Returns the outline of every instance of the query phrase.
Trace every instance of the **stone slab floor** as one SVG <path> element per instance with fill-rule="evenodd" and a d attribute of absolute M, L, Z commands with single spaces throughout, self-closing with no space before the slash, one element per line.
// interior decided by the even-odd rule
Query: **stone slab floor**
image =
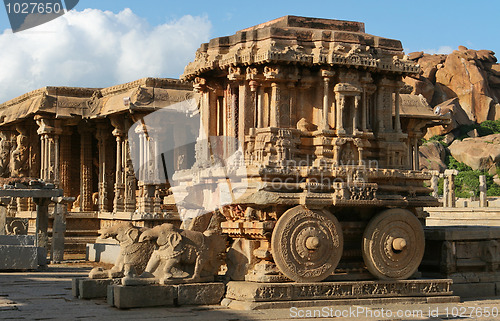
<path fill-rule="evenodd" d="M 320 316 L 315 319 L 334 320 L 500 320 L 500 299 L 469 300 L 459 303 L 437 304 L 391 304 L 367 306 L 341 306 L 302 308 L 294 310 L 286 309 L 251 311 L 234 311 L 220 306 L 200 307 L 154 308 L 119 310 L 108 306 L 104 300 L 80 300 L 71 296 L 71 278 L 86 275 L 92 266 L 85 264 L 61 264 L 51 265 L 43 271 L 27 272 L 0 272 L 0 320 L 151 320 L 155 319 L 168 320 L 238 321 L 249 320 L 290 320 L 305 319 L 309 315 Z M 499 314 L 495 317 L 478 317 L 486 308 L 495 309 Z M 393 312 L 402 311 L 407 316 L 387 315 L 387 310 Z M 346 317 L 335 317 L 335 313 L 339 314 L 343 312 Z M 433 315 L 429 316 L 429 311 L 433 311 Z M 413 312 L 422 311 L 420 315 Z M 381 314 L 382 308 L 385 314 Z M 324 316 L 319 315 L 320 311 Z"/>

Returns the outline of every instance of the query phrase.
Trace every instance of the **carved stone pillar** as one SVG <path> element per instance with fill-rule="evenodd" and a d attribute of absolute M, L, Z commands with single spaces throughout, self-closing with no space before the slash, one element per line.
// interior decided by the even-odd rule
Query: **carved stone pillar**
<path fill-rule="evenodd" d="M 363 132 L 367 132 L 368 130 L 367 126 L 368 110 L 368 95 L 365 89 L 362 94 L 363 95 L 362 102 L 361 121 L 361 128 Z"/>
<path fill-rule="evenodd" d="M 447 199 L 446 202 L 448 207 L 455 207 L 456 205 L 455 192 L 455 184 L 454 179 L 458 172 L 457 170 L 449 169 L 448 169 L 444 171 L 445 180 L 444 178 L 444 180 L 448 182 L 447 185 L 447 193 L 442 196 Z"/>
<path fill-rule="evenodd" d="M 73 128 L 65 126 L 62 130 L 60 137 L 60 184 L 60 188 L 63 189 L 65 196 L 71 196 L 69 195 L 71 180 L 70 182 L 71 172 L 72 159 L 71 148 L 71 136 L 73 132 Z"/>
<path fill-rule="evenodd" d="M 116 130 L 113 131 L 113 135 L 115 136 L 117 145 L 116 146 L 116 174 L 114 190 L 115 195 L 113 204 L 114 208 L 114 212 L 124 212 L 124 189 L 123 178 L 124 176 L 122 162 L 122 144 L 123 146 L 122 137 L 123 133 Z"/>
<path fill-rule="evenodd" d="M 370 123 L 373 122 L 373 119 L 370 120 L 371 98 L 375 91 L 376 91 L 376 87 L 373 83 L 373 79 L 368 71 L 361 79 L 362 87 L 362 95 L 361 118 L 361 128 L 363 132 L 368 132 L 369 128 L 373 129 L 373 124 Z M 371 127 L 368 126 L 371 125 Z"/>
<path fill-rule="evenodd" d="M 296 83 L 294 82 L 288 82 L 287 84 L 289 95 L 289 127 L 294 127 L 298 120 L 296 117 L 298 110 L 297 105 L 296 107 L 297 94 Z"/>
<path fill-rule="evenodd" d="M 153 211 L 156 215 L 156 213 L 161 213 L 162 211 L 161 206 L 162 202 L 160 186 L 158 185 L 155 186 L 154 194 L 154 198 Z"/>
<path fill-rule="evenodd" d="M 401 132 L 400 112 L 400 104 L 399 87 L 394 93 L 395 114 L 395 119 L 394 130 L 399 133 Z"/>
<path fill-rule="evenodd" d="M 10 161 L 11 157 L 10 156 L 13 143 L 11 139 L 11 135 L 10 131 L 1 130 L 0 133 L 0 177 L 10 177 Z"/>
<path fill-rule="evenodd" d="M 79 127 L 80 139 L 80 211 L 93 211 L 93 201 L 92 197 L 93 191 L 92 187 L 93 185 L 92 169 L 93 165 L 92 152 L 92 138 L 91 131 L 87 127 L 83 125 Z"/>
<path fill-rule="evenodd" d="M 407 157 L 408 161 L 408 168 L 410 169 L 414 169 L 413 165 L 413 138 L 411 135 L 411 133 L 408 133 L 407 146 L 408 144 L 408 153 Z"/>
<path fill-rule="evenodd" d="M 345 134 L 345 131 L 343 121 L 343 116 L 345 105 L 345 97 L 342 93 L 337 93 L 336 95 L 337 111 L 336 115 L 337 133 L 340 134 Z"/>
<path fill-rule="evenodd" d="M 270 115 L 270 127 L 280 127 L 280 102 L 281 99 L 280 94 L 280 86 L 278 83 L 274 82 L 271 85 L 271 94 Z"/>
<path fill-rule="evenodd" d="M 59 184 L 59 163 L 60 159 L 59 150 L 59 136 L 62 132 L 57 123 L 57 120 L 54 120 L 37 116 L 35 119 L 39 127 L 37 131 L 38 135 L 40 135 L 41 143 L 41 178 L 47 182 L 54 183 L 58 188 Z"/>
<path fill-rule="evenodd" d="M 337 144 L 335 144 L 334 147 L 334 154 L 335 156 L 334 161 L 334 165 L 336 166 L 340 166 L 340 156 L 341 146 Z"/>
<path fill-rule="evenodd" d="M 354 103 L 353 122 L 353 134 L 357 134 L 356 133 L 358 130 L 358 115 L 360 107 L 359 108 L 360 102 L 360 95 L 356 95 L 354 98 Z"/>
<path fill-rule="evenodd" d="M 29 145 L 29 177 L 41 177 L 41 160 L 40 147 L 41 139 L 37 132 L 38 126 L 30 126 Z M 36 205 L 32 198 L 28 198 L 28 211 L 36 211 Z"/>
<path fill-rule="evenodd" d="M 261 128 L 264 127 L 264 109 L 262 106 L 262 102 L 264 94 L 263 92 L 264 90 L 261 85 L 259 87 L 257 90 L 257 128 Z"/>
<path fill-rule="evenodd" d="M 140 213 L 153 213 L 153 200 L 154 192 L 153 177 L 156 173 L 155 163 L 154 161 L 155 157 L 152 153 L 154 146 L 153 138 L 150 136 L 146 136 L 146 129 L 144 125 L 136 127 L 135 132 L 139 137 L 138 141 L 139 147 L 138 178 L 139 197 L 137 200 L 137 208 Z M 147 133 L 152 135 L 152 131 L 148 127 Z"/>
<path fill-rule="evenodd" d="M 413 169 L 415 170 L 419 170 L 419 152 L 418 137 L 415 135 L 413 138 L 413 146 L 414 144 L 413 153 Z"/>
<path fill-rule="evenodd" d="M 329 113 L 331 106 L 329 99 L 330 95 L 330 89 L 329 84 L 331 80 L 331 76 L 332 78 L 335 74 L 335 71 L 326 70 L 322 70 L 320 71 L 322 78 L 323 76 L 323 100 L 322 117 L 320 129 L 322 130 L 326 130 L 330 129 L 329 118 Z"/>
<path fill-rule="evenodd" d="M 15 127 L 18 134 L 15 138 L 16 144 L 16 148 L 12 151 L 11 155 L 10 166 L 10 177 L 24 177 L 28 176 L 29 172 L 29 160 L 28 139 L 28 130 L 22 125 L 19 124 Z M 28 210 L 28 198 L 17 198 L 17 211 L 19 212 Z"/>
<path fill-rule="evenodd" d="M 124 146 L 125 170 L 125 212 L 134 212 L 136 209 L 136 179 L 131 158 L 130 154 L 129 143 L 128 139 L 125 139 Z"/>
<path fill-rule="evenodd" d="M 444 175 L 443 188 L 443 207 L 449 207 L 449 196 L 448 198 L 449 190 L 449 182 L 446 176 L 447 175 Z"/>
<path fill-rule="evenodd" d="M 364 148 L 362 147 L 358 147 L 358 165 L 362 165 L 364 161 Z"/>
<path fill-rule="evenodd" d="M 328 119 L 329 99 L 329 83 L 330 79 L 328 77 L 324 77 L 323 82 L 323 104 L 322 115 L 321 130 L 325 130 L 329 129 L 328 123 Z"/>
<path fill-rule="evenodd" d="M 439 173 L 435 174 L 433 174 L 431 178 L 431 182 L 432 194 L 433 197 L 438 198 L 438 183 Z"/>
<path fill-rule="evenodd" d="M 487 195 L 487 189 L 486 176 L 484 175 L 480 175 L 479 178 L 479 182 L 480 202 L 480 207 L 486 207 L 488 206 Z"/>
<path fill-rule="evenodd" d="M 384 88 L 383 88 L 379 86 L 377 92 L 377 109 L 376 109 L 380 114 L 376 116 L 378 116 L 377 121 L 378 126 L 377 128 L 379 132 L 384 132 L 386 131 L 385 124 L 386 119 L 383 111 L 384 107 L 384 96 L 385 92 Z"/>
<path fill-rule="evenodd" d="M 98 124 L 97 127 L 96 137 L 98 141 L 98 160 L 99 166 L 98 199 L 98 210 L 101 212 L 110 212 L 108 194 L 108 183 L 106 175 L 107 170 L 106 153 L 106 147 L 109 136 L 109 128 L 104 124 Z"/>

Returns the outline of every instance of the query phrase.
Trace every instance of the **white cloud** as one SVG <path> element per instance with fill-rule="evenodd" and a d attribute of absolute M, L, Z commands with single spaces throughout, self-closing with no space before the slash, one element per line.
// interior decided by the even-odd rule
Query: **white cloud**
<path fill-rule="evenodd" d="M 145 77 L 179 77 L 185 65 L 194 58 L 195 51 L 201 43 L 209 39 L 211 24 L 207 17 L 195 17 L 187 15 L 177 20 L 156 26 L 151 26 L 146 20 L 135 15 L 129 8 L 117 13 L 92 9 L 87 9 L 81 12 L 73 10 L 61 17 L 32 29 L 13 34 L 9 28 L 0 35 L 0 103 L 29 91 L 49 85 L 60 86 L 105 87 Z"/>
<path fill-rule="evenodd" d="M 441 46 L 437 49 L 426 49 L 422 50 L 426 53 L 431 54 L 448 54 L 452 53 L 454 49 L 452 47 L 448 46 Z"/>

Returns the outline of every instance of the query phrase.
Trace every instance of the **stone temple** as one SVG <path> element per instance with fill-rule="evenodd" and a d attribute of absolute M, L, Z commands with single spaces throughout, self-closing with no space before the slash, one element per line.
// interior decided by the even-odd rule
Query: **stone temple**
<path fill-rule="evenodd" d="M 443 118 L 434 114 L 422 97 L 409 95 L 410 90 L 401 82 L 404 76 L 419 73 L 421 68 L 405 56 L 400 41 L 365 34 L 364 24 L 357 22 L 286 16 L 202 44 L 179 80 L 148 78 L 104 89 L 48 87 L 31 92 L 0 105 L 1 173 L 3 177 L 39 177 L 62 188 L 67 196 L 75 197 L 76 201 L 69 209 L 68 219 L 74 217 L 76 231 L 83 225 L 94 233 L 119 221 L 129 221 L 148 228 L 176 217 L 179 206 L 188 212 L 225 193 L 231 201 L 208 212 L 223 214 L 220 230 L 232 239 L 226 262 L 230 279 L 260 282 L 300 281 L 311 282 L 326 280 L 335 270 L 348 273 L 365 269 L 379 279 L 407 279 L 416 272 L 424 252 L 421 207 L 440 205 L 423 183 L 431 178 L 431 173 L 419 171 L 418 147 L 427 127 L 443 124 Z M 184 149 L 165 161 L 174 169 L 174 182 L 148 173 L 161 167 L 159 147 L 162 137 L 185 135 L 183 127 L 173 121 L 163 123 L 156 121 L 153 113 L 190 99 L 195 100 L 200 130 L 192 151 Z M 8 205 L 9 215 L 32 217 L 33 205 L 28 199 L 17 199 Z M 202 232 L 209 225 L 200 218 L 193 228 Z M 214 171 L 214 164 L 224 164 L 225 170 Z M 224 162 L 231 158 L 235 159 L 236 169 Z M 230 177 L 229 190 L 219 187 Z M 175 197 L 176 206 L 171 193 L 184 196 L 182 203 Z M 214 143 L 212 137 L 233 138 Z M 133 160 L 140 159 L 139 166 L 139 170 Z"/>
<path fill-rule="evenodd" d="M 145 78 L 133 82 L 107 88 L 46 87 L 30 92 L 0 105 L 0 123 L 1 177 L 22 177 L 40 178 L 63 189 L 65 196 L 75 197 L 76 201 L 68 206 L 66 251 L 85 252 L 85 243 L 94 242 L 100 228 L 105 228 L 116 220 L 133 221 L 140 225 L 151 226 L 164 221 L 172 214 L 172 209 L 163 202 L 167 192 L 165 183 L 155 185 L 150 195 L 143 192 L 145 185 L 136 179 L 132 167 L 128 145 L 127 132 L 130 126 L 144 115 L 163 107 L 193 96 L 191 84 L 172 79 Z M 27 199 L 13 199 L 7 207 L 9 217 L 34 218 L 35 203 Z M 30 219 L 30 228 L 34 226 L 34 221 Z"/>

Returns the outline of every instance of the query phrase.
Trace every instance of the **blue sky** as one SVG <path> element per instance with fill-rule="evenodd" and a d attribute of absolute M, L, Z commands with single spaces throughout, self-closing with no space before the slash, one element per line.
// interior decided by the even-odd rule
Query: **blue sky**
<path fill-rule="evenodd" d="M 285 15 L 298 15 L 365 22 L 367 33 L 401 40 L 405 48 L 411 51 L 433 49 L 446 46 L 455 49 L 460 45 L 469 46 L 473 49 L 488 49 L 500 52 L 500 1 L 495 0 L 457 1 L 431 1 L 427 0 L 413 1 L 364 1 L 329 0 L 323 1 L 308 0 L 298 1 L 182 1 L 160 0 L 81 0 L 75 9 L 92 8 L 117 12 L 128 7 L 136 14 L 147 19 L 151 25 L 155 25 L 187 15 L 206 15 L 213 25 L 212 33 L 213 37 L 231 34 L 238 30 Z M 0 10 L 3 29 L 7 28 L 5 11 Z"/>
<path fill-rule="evenodd" d="M 147 76 L 178 77 L 182 72 L 183 65 L 193 59 L 195 50 L 200 43 L 214 37 L 232 34 L 238 30 L 288 14 L 365 22 L 366 33 L 401 40 L 406 53 L 423 50 L 431 53 L 452 51 L 461 45 L 474 49 L 490 49 L 500 54 L 500 18 L 500 1 L 477 0 L 473 2 L 447 1 L 317 1 L 313 0 L 297 1 L 209 1 L 131 0 L 81 0 L 75 9 L 82 14 L 66 15 L 40 27 L 13 34 L 8 31 L 10 27 L 4 7 L 0 9 L 0 67 L 5 75 L 0 75 L 0 102 L 15 95 L 47 85 L 94 86 L 106 86 Z M 124 37 L 115 44 L 123 50 L 114 52 L 112 37 Z M 98 27 L 103 28 L 103 33 L 110 39 L 100 40 Z M 81 13 L 86 7 L 98 10 Z M 145 59 L 158 67 L 146 66 Z M 143 46 L 138 49 L 136 44 L 144 39 Z M 12 83 L 12 77 L 19 77 L 18 81 Z M 64 53 L 72 59 L 64 59 Z M 158 51 L 156 55 L 148 51 Z M 131 10 L 124 13 L 125 7 Z M 72 37 L 79 40 L 71 42 Z"/>

